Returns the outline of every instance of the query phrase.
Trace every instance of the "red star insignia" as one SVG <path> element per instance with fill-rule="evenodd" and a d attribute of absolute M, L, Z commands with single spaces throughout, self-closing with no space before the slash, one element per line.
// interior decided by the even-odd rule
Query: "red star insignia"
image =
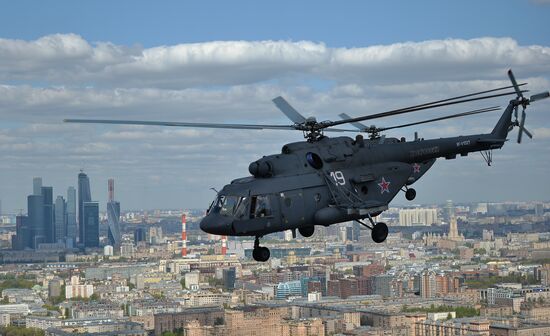
<path fill-rule="evenodd" d="M 420 170 L 421 166 L 417 163 L 415 163 L 412 165 L 413 169 L 413 173 L 420 173 Z"/>
<path fill-rule="evenodd" d="M 381 194 L 385 193 L 383 192 L 388 192 L 389 194 L 389 185 L 391 184 L 388 180 L 387 182 L 383 176 L 380 183 L 378 183 L 378 184 L 381 189 Z"/>

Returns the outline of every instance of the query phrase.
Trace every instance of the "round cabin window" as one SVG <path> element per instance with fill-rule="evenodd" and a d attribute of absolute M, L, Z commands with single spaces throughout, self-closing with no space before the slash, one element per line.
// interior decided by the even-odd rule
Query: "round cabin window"
<path fill-rule="evenodd" d="M 319 155 L 315 154 L 317 153 L 308 152 L 306 155 L 306 159 L 309 165 L 316 169 L 318 169 L 322 168 L 323 164 L 323 162 Z"/>

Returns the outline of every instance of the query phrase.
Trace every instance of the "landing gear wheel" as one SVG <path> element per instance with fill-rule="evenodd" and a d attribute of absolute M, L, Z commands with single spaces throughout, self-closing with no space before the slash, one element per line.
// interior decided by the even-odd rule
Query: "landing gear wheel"
<path fill-rule="evenodd" d="M 315 229 L 314 226 L 310 226 L 306 227 L 300 228 L 298 230 L 301 236 L 302 235 L 304 237 L 311 237 L 314 233 Z"/>
<path fill-rule="evenodd" d="M 254 260 L 256 261 L 260 261 L 260 257 L 259 254 L 260 248 L 254 248 L 252 254 Z"/>
<path fill-rule="evenodd" d="M 407 200 L 411 201 L 415 199 L 416 195 L 416 190 L 412 188 L 408 188 L 405 193 L 405 196 Z"/>
<path fill-rule="evenodd" d="M 371 233 L 371 237 L 373 241 L 377 243 L 381 243 L 385 241 L 387 237 L 388 233 L 388 228 L 386 224 L 382 222 L 378 222 L 372 229 Z"/>
<path fill-rule="evenodd" d="M 254 260 L 256 261 L 263 262 L 267 261 L 270 257 L 270 252 L 268 248 L 259 246 L 259 237 L 256 237 L 254 242 L 254 246 L 252 254 Z"/>
<path fill-rule="evenodd" d="M 253 257 L 255 261 L 262 262 L 266 262 L 270 257 L 270 250 L 266 247 L 258 247 L 253 250 Z"/>

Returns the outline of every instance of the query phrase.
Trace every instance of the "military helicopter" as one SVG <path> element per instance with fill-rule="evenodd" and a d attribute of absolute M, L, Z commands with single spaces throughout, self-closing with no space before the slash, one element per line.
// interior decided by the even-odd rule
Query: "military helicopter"
<path fill-rule="evenodd" d="M 265 129 L 302 131 L 306 140 L 287 144 L 282 147 L 281 153 L 265 156 L 249 165 L 250 176 L 234 180 L 219 191 L 200 224 L 202 231 L 216 235 L 245 236 L 255 236 L 253 258 L 257 261 L 266 262 L 270 256 L 269 248 L 260 246 L 260 238 L 274 232 L 291 230 L 295 238 L 297 229 L 303 237 L 313 236 L 316 225 L 328 226 L 333 224 L 354 220 L 371 230 L 371 239 L 378 244 L 384 242 L 388 234 L 388 226 L 382 222 L 376 222 L 374 218 L 388 209 L 388 205 L 399 192 L 403 191 L 407 200 L 413 200 L 417 192 L 410 186 L 420 179 L 432 166 L 437 158 L 454 159 L 457 155 L 466 156 L 472 152 L 480 152 L 488 165 L 492 163 L 492 150 L 501 148 L 507 140 L 508 133 L 518 126 L 517 142 L 521 144 L 523 133 L 532 138 L 532 134 L 525 128 L 526 108 L 530 103 L 549 97 L 549 92 L 538 93 L 527 98 L 522 94 L 528 91 L 519 88 L 527 83 L 517 84 L 511 69 L 508 73 L 512 85 L 355 118 L 341 113 L 341 120 L 319 122 L 313 117 L 307 118 L 298 112 L 281 96 L 272 101 L 294 124 L 288 125 L 225 124 L 149 121 L 69 119 L 65 122 L 220 128 L 258 130 Z M 365 126 L 362 121 L 392 116 L 451 105 L 499 97 L 515 94 L 490 133 L 425 140 L 416 135 L 413 141 L 386 137 L 380 133 L 388 130 L 472 115 L 498 110 L 496 106 L 411 123 L 388 127 Z M 368 140 L 359 134 L 352 138 L 344 136 L 336 137 L 325 136 L 325 132 L 351 132 L 368 133 Z M 334 128 L 349 123 L 357 130 Z M 522 106 L 521 117 L 517 111 Z"/>

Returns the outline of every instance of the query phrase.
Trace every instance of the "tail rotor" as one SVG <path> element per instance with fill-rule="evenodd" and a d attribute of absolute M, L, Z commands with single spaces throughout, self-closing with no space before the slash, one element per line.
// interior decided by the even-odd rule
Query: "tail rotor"
<path fill-rule="evenodd" d="M 508 71 L 508 75 L 517 94 L 517 97 L 514 102 L 514 115 L 515 121 L 511 124 L 511 128 L 516 126 L 519 128 L 518 133 L 517 142 L 521 144 L 523 133 L 525 133 L 529 138 L 533 138 L 532 133 L 525 128 L 526 112 L 526 108 L 530 103 L 550 97 L 550 92 L 547 91 L 533 95 L 529 98 L 525 98 L 522 93 L 517 83 L 514 75 L 511 69 Z M 521 119 L 518 118 L 518 110 L 519 106 L 522 106 Z"/>

